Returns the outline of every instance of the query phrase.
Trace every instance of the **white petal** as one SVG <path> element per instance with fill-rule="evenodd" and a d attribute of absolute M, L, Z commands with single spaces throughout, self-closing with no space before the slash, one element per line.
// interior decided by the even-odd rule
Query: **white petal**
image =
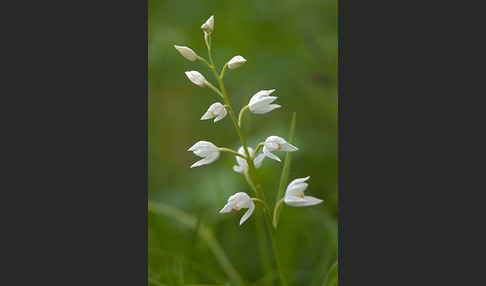
<path fill-rule="evenodd" d="M 273 110 L 281 107 L 280 105 L 276 104 L 272 104 L 268 105 L 260 106 L 258 107 L 253 109 L 252 113 L 257 114 L 264 114 L 269 112 Z"/>
<path fill-rule="evenodd" d="M 224 208 L 220 210 L 219 213 L 226 213 L 231 212 L 232 208 L 232 206 L 228 203 L 223 207 Z"/>
<path fill-rule="evenodd" d="M 227 65 L 229 69 L 234 69 L 246 63 L 246 59 L 245 59 L 241 56 L 238 55 L 238 56 L 233 57 L 228 63 L 228 65 Z"/>
<path fill-rule="evenodd" d="M 273 110 L 281 107 L 281 105 L 275 104 L 271 104 L 269 105 L 264 108 L 265 110 L 264 114 L 265 113 L 267 113 Z"/>
<path fill-rule="evenodd" d="M 308 186 L 308 184 L 304 182 L 300 182 L 302 183 L 295 183 L 291 185 L 289 184 L 287 188 L 287 191 L 291 191 L 301 193 L 303 193 Z"/>
<path fill-rule="evenodd" d="M 323 202 L 325 201 L 312 196 L 304 196 L 304 199 L 308 202 L 306 202 L 305 206 L 310 206 L 318 204 Z"/>
<path fill-rule="evenodd" d="M 200 120 L 205 120 L 210 119 L 214 117 L 215 116 L 211 114 L 211 111 L 207 110 L 209 111 L 205 111 L 207 112 L 202 116 Z"/>
<path fill-rule="evenodd" d="M 289 183 L 289 187 L 294 184 L 298 184 L 306 181 L 310 178 L 310 176 L 306 176 L 308 177 L 294 179 L 294 180 Z"/>
<path fill-rule="evenodd" d="M 251 99 L 250 100 L 249 105 L 251 105 L 260 100 L 260 99 L 270 95 L 271 94 L 276 90 L 274 89 L 270 90 L 262 90 L 253 95 Z"/>
<path fill-rule="evenodd" d="M 208 141 L 198 141 L 192 146 L 187 150 L 189 151 L 193 151 L 199 149 L 217 150 L 217 146 L 212 143 Z"/>
<path fill-rule="evenodd" d="M 202 28 L 205 32 L 210 33 L 214 30 L 214 16 L 211 16 L 203 25 L 202 23 L 201 30 Z"/>
<path fill-rule="evenodd" d="M 263 148 L 263 153 L 268 157 L 271 159 L 281 162 L 280 158 L 275 155 L 269 151 L 266 147 L 265 145 Z"/>
<path fill-rule="evenodd" d="M 227 114 L 226 108 L 225 110 L 224 108 L 221 112 L 221 113 L 218 114 L 214 121 L 215 122 L 216 122 L 224 118 Z"/>
<path fill-rule="evenodd" d="M 250 197 L 244 192 L 238 192 L 233 195 L 229 197 L 228 202 L 236 202 L 235 204 L 241 201 L 251 201 Z"/>
<path fill-rule="evenodd" d="M 244 147 L 242 146 L 240 146 L 238 150 L 238 153 L 244 155 L 245 155 Z"/>
<path fill-rule="evenodd" d="M 254 164 L 256 168 L 259 168 L 261 166 L 264 159 L 266 157 L 265 154 L 259 154 L 254 160 Z"/>
<path fill-rule="evenodd" d="M 289 143 L 283 143 L 285 144 L 281 144 L 281 151 L 292 152 L 296 151 L 299 149 L 293 145 Z"/>
<path fill-rule="evenodd" d="M 255 101 L 255 104 L 262 105 L 268 105 L 277 99 L 279 98 L 275 96 L 264 96 Z"/>
<path fill-rule="evenodd" d="M 204 158 L 191 165 L 191 169 L 192 168 L 200 166 L 209 164 L 215 161 L 219 158 L 219 152 L 211 152 L 211 153 L 207 155 L 208 156 Z"/>
<path fill-rule="evenodd" d="M 308 184 L 304 182 L 306 181 L 311 177 L 309 176 L 304 178 L 299 178 L 295 179 L 288 184 L 285 195 L 288 196 L 298 196 L 303 195 L 304 192 L 308 186 Z"/>
<path fill-rule="evenodd" d="M 251 215 L 254 210 L 255 207 L 253 201 L 250 200 L 250 203 L 248 211 L 246 211 L 244 215 L 241 217 L 240 221 L 240 225 L 242 225 Z"/>
<path fill-rule="evenodd" d="M 174 45 L 175 48 L 182 56 L 191 61 L 195 61 L 197 58 L 197 54 L 191 49 L 185 46 L 180 46 Z"/>
<path fill-rule="evenodd" d="M 246 167 L 247 165 L 247 164 L 246 160 L 239 156 L 235 156 L 237 162 L 239 166 Z M 238 153 L 243 155 L 246 156 L 245 153 L 244 149 L 245 148 L 241 147 L 238 149 Z"/>
<path fill-rule="evenodd" d="M 249 104 L 249 108 L 252 113 L 261 114 L 265 113 L 271 110 L 269 106 L 271 103 L 277 99 L 277 97 L 271 96 L 265 96 L 267 97 L 262 97 L 256 100 L 255 100 Z"/>
<path fill-rule="evenodd" d="M 280 145 L 287 143 L 284 139 L 278 136 L 269 136 L 265 141 L 265 143 L 267 143 L 282 144 Z"/>
<path fill-rule="evenodd" d="M 297 206 L 302 203 L 305 203 L 305 199 L 297 196 L 287 195 L 285 195 L 284 200 L 284 202 L 288 205 L 293 206 Z"/>
<path fill-rule="evenodd" d="M 201 87 L 204 87 L 205 85 L 206 80 L 202 74 L 196 71 L 189 71 L 185 72 L 186 75 L 191 82 Z"/>
<path fill-rule="evenodd" d="M 319 204 L 323 202 L 323 200 L 310 196 L 305 196 L 303 199 L 303 201 L 295 201 L 292 206 L 298 207 L 311 206 Z"/>
<path fill-rule="evenodd" d="M 234 171 L 238 173 L 243 173 L 243 167 L 242 167 L 238 165 L 234 165 L 233 168 Z"/>

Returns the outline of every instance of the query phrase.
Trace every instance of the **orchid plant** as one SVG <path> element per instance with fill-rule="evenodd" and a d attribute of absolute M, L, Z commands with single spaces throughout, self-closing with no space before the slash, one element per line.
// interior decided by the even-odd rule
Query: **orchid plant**
<path fill-rule="evenodd" d="M 228 198 L 226 205 L 218 212 L 223 213 L 228 213 L 232 211 L 238 211 L 244 208 L 248 209 L 241 218 L 239 224 L 241 225 L 249 219 L 255 209 L 255 202 L 261 204 L 264 210 L 264 217 L 268 231 L 270 235 L 277 265 L 282 285 L 288 285 L 287 280 L 282 270 L 275 233 L 277 227 L 279 210 L 283 204 L 296 207 L 312 206 L 323 202 L 323 200 L 310 196 L 305 196 L 304 192 L 308 186 L 306 182 L 311 177 L 298 178 L 289 183 L 283 198 L 278 198 L 272 213 L 262 190 L 261 186 L 258 182 L 256 169 L 260 167 L 266 157 L 281 162 L 280 158 L 272 152 L 295 152 L 299 149 L 279 136 L 270 136 L 253 148 L 247 145 L 245 137 L 242 131 L 242 119 L 245 112 L 249 111 L 254 114 L 266 114 L 282 106 L 272 103 L 278 98 L 272 94 L 277 90 L 273 89 L 259 91 L 252 96 L 246 106 L 242 107 L 237 118 L 234 112 L 224 85 L 223 78 L 227 69 L 233 70 L 245 64 L 247 60 L 240 55 L 235 56 L 225 63 L 220 72 L 217 70 L 212 57 L 211 42 L 211 36 L 214 31 L 214 16 L 212 16 L 200 27 L 203 31 L 205 44 L 208 51 L 208 60 L 200 56 L 189 47 L 174 45 L 175 49 L 184 57 L 190 61 L 200 61 L 209 67 L 218 83 L 218 87 L 213 86 L 199 71 L 186 71 L 186 76 L 191 82 L 203 88 L 207 87 L 216 93 L 221 98 L 222 102 L 216 102 L 210 105 L 206 112 L 202 115 L 201 120 L 214 119 L 214 123 L 223 119 L 229 114 L 242 145 L 237 151 L 224 147 L 219 147 L 209 141 L 199 141 L 188 149 L 201 159 L 190 166 L 192 168 L 214 163 L 219 157 L 221 152 L 226 152 L 235 155 L 237 165 L 232 166 L 234 171 L 243 175 L 256 197 L 252 197 L 244 192 L 238 192 Z"/>

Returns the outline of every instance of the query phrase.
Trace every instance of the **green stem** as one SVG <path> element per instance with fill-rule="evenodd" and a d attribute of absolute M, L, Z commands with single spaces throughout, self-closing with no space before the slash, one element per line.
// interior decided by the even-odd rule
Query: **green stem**
<path fill-rule="evenodd" d="M 235 151 L 228 148 L 222 147 L 218 147 L 218 150 L 221 152 L 226 152 L 231 153 L 237 156 L 241 157 L 246 160 L 247 158 L 243 155 Z"/>
<path fill-rule="evenodd" d="M 238 124 L 241 129 L 241 122 L 244 114 L 248 109 L 249 111 L 249 106 L 247 105 L 243 107 L 240 111 L 238 119 Z"/>
<path fill-rule="evenodd" d="M 223 67 L 221 72 L 220 75 L 221 80 L 224 76 L 224 74 L 228 65 L 228 63 L 226 63 Z"/>
<path fill-rule="evenodd" d="M 253 155 L 252 159 L 255 159 L 257 155 L 257 154 L 259 151 L 264 145 L 264 143 L 259 143 L 256 148 Z"/>
<path fill-rule="evenodd" d="M 252 198 L 252 201 L 261 203 L 264 207 L 265 211 L 269 212 L 270 210 L 266 203 L 263 201 L 257 198 Z"/>
<path fill-rule="evenodd" d="M 222 91 L 220 91 L 209 82 L 207 81 L 205 81 L 205 85 L 207 86 L 211 89 L 221 97 L 223 98 L 223 96 L 221 92 Z"/>
<path fill-rule="evenodd" d="M 197 59 L 209 66 L 210 66 L 209 62 L 205 59 L 203 57 L 197 56 Z"/>

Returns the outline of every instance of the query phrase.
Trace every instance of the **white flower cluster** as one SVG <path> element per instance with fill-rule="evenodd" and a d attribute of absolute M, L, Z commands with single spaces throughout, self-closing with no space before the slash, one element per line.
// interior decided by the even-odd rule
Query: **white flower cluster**
<path fill-rule="evenodd" d="M 247 63 L 246 59 L 239 55 L 233 57 L 225 64 L 220 74 L 216 70 L 211 55 L 211 35 L 214 30 L 214 16 L 211 16 L 201 27 L 204 33 L 204 39 L 210 55 L 210 62 L 199 56 L 190 47 L 174 45 L 175 49 L 184 57 L 191 61 L 199 60 L 206 64 L 214 73 L 220 85 L 220 89 L 214 87 L 199 71 L 186 71 L 186 76 L 191 82 L 201 87 L 209 87 L 223 99 L 224 103 L 216 102 L 210 105 L 206 112 L 202 115 L 201 120 L 214 119 L 214 122 L 219 122 L 229 113 L 241 138 L 241 119 L 244 112 L 248 110 L 254 114 L 265 114 L 282 106 L 272 103 L 278 98 L 272 95 L 275 89 L 257 91 L 250 99 L 248 104 L 241 109 L 238 121 L 236 121 L 227 97 L 222 81 L 226 68 L 233 70 Z M 202 158 L 190 166 L 192 168 L 213 163 L 219 158 L 221 152 L 229 152 L 235 154 L 237 165 L 233 166 L 233 170 L 238 173 L 244 174 L 250 186 L 255 187 L 249 174 L 252 170 L 260 167 L 265 157 L 281 162 L 281 159 L 272 152 L 278 151 L 285 152 L 293 152 L 299 149 L 279 136 L 269 136 L 254 149 L 246 145 L 242 138 L 242 145 L 237 152 L 227 148 L 219 147 L 209 141 L 199 141 L 187 150 Z M 298 207 L 315 205 L 324 201 L 310 196 L 305 196 L 304 192 L 308 186 L 306 182 L 310 177 L 294 179 L 288 186 L 284 196 L 279 202 L 283 202 L 288 205 Z M 240 225 L 250 217 L 255 208 L 254 201 L 260 201 L 267 207 L 266 203 L 259 198 L 251 198 L 246 192 L 238 192 L 230 197 L 220 213 L 226 213 L 244 208 L 249 209 L 241 218 Z M 258 154 L 261 148 L 262 153 Z"/>

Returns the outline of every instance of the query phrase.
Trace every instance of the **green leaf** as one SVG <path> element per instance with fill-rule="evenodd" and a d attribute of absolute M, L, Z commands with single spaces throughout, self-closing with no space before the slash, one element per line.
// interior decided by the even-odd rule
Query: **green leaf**
<path fill-rule="evenodd" d="M 322 286 L 338 286 L 338 262 L 336 261 L 330 268 Z"/>
<path fill-rule="evenodd" d="M 285 157 L 284 164 L 281 175 L 280 180 L 277 196 L 275 202 L 275 206 L 276 208 L 279 201 L 283 196 L 286 186 L 288 182 L 289 172 L 290 174 L 291 156 L 292 152 L 287 152 Z M 293 112 L 290 129 L 288 142 L 292 144 L 294 143 L 294 137 L 296 121 L 296 112 Z M 273 222 L 274 227 L 277 226 L 280 210 L 276 210 L 274 215 Z"/>

